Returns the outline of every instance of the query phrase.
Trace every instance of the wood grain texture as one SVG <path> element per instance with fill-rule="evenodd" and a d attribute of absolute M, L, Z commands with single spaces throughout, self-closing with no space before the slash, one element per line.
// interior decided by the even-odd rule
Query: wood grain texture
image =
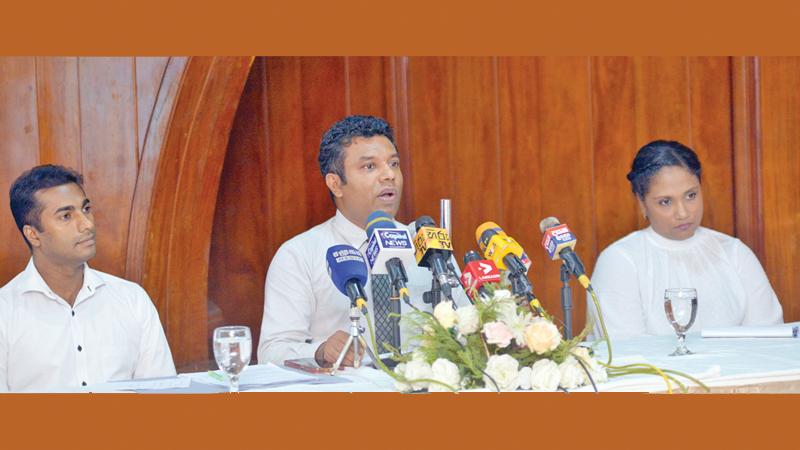
<path fill-rule="evenodd" d="M 762 132 L 762 147 L 761 158 L 763 193 L 765 264 L 768 275 L 783 305 L 785 321 L 800 321 L 800 278 L 796 276 L 794 269 L 800 265 L 800 242 L 797 238 L 800 222 L 800 168 L 800 130 L 797 125 L 800 120 L 800 92 L 797 88 L 800 83 L 800 57 L 760 57 L 760 109 Z"/>
<path fill-rule="evenodd" d="M 30 253 L 18 229 L 10 212 L 8 192 L 13 181 L 24 171 L 29 169 L 38 163 L 38 152 L 39 140 L 38 133 L 35 62 L 34 58 L 16 57 L 14 58 L 0 58 L 0 146 L 3 158 L 0 167 L 0 211 L 0 242 L 2 242 L 2 257 L 0 257 L 0 285 L 6 283 L 22 270 L 30 257 Z"/>
<path fill-rule="evenodd" d="M 165 143 L 161 153 L 153 188 L 145 241 L 143 285 L 154 298 L 162 313 L 176 365 L 186 370 L 196 367 L 207 367 L 208 263 L 212 227 L 220 176 L 231 126 L 249 70 L 252 57 L 191 58 L 185 71 Z"/>
<path fill-rule="evenodd" d="M 595 202 L 593 184 L 593 162 L 591 126 L 591 92 L 589 58 L 548 58 L 539 59 L 538 81 L 539 92 L 540 150 L 543 157 L 541 174 L 530 174 L 541 178 L 542 202 L 542 216 L 557 216 L 562 223 L 567 223 L 575 235 L 580 239 L 580 252 L 587 261 L 593 261 L 594 236 L 592 219 L 592 210 Z M 532 243 L 528 248 L 535 249 L 534 261 L 541 268 L 532 272 L 538 276 L 540 296 L 546 308 L 557 316 L 562 316 L 559 290 L 561 286 L 559 265 L 552 261 L 547 261 L 540 245 Z M 581 295 L 574 295 L 573 321 L 575 334 L 584 327 L 586 305 Z M 541 239 L 538 227 L 538 220 L 534 219 L 529 231 L 538 244 Z"/>
<path fill-rule="evenodd" d="M 56 163 L 82 171 L 80 96 L 78 62 L 77 58 L 59 57 L 37 57 L 36 61 L 37 83 L 37 118 L 39 125 L 39 159 L 41 164 Z"/>
<path fill-rule="evenodd" d="M 264 194 L 268 192 L 269 182 L 267 175 L 267 149 L 265 61 L 259 57 L 254 64 L 242 94 L 231 132 L 217 196 L 209 259 L 209 273 L 208 300 L 219 308 L 222 317 L 220 325 L 245 325 L 250 327 L 254 343 L 259 341 L 264 300 L 263 291 L 266 272 L 271 255 L 268 235 L 269 223 L 276 220 L 270 213 L 270 197 Z"/>
<path fill-rule="evenodd" d="M 732 76 L 733 140 L 735 235 L 753 250 L 763 264 L 765 260 L 764 247 L 763 196 L 761 162 L 761 133 L 759 60 L 755 57 L 736 57 L 732 59 Z"/>
<path fill-rule="evenodd" d="M 86 190 L 95 207 L 94 212 L 97 229 L 97 256 L 91 261 L 94 267 L 117 276 L 123 276 L 125 272 L 129 219 L 138 170 L 136 131 L 136 104 L 134 84 L 133 58 L 78 58 L 78 68 L 80 75 L 80 127 L 81 157 Z"/>
<path fill-rule="evenodd" d="M 594 164 L 595 205 L 594 212 L 596 247 L 592 250 L 596 255 L 612 243 L 639 227 L 641 215 L 636 200 L 626 176 L 630 170 L 632 161 L 640 145 L 637 139 L 635 126 L 636 120 L 634 61 L 628 57 L 600 57 L 591 59 L 592 95 L 592 125 Z M 588 255 L 585 262 L 593 265 L 594 261 Z"/>
<path fill-rule="evenodd" d="M 704 201 L 704 224 L 723 233 L 734 234 L 733 166 L 732 129 L 731 67 L 729 58 L 693 57 L 688 59 L 690 102 L 690 128 L 692 147 L 697 153 L 703 168 L 702 181 Z"/>
<path fill-rule="evenodd" d="M 149 129 L 150 120 L 156 105 L 157 96 L 160 91 L 170 57 L 134 57 L 136 84 L 137 138 L 137 160 L 140 158 L 143 151 L 144 145 Z"/>

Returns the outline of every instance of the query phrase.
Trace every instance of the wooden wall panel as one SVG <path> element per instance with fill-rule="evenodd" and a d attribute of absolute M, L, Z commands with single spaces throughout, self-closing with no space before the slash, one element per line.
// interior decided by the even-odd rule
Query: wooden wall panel
<path fill-rule="evenodd" d="M 592 58 L 592 130 L 594 154 L 595 204 L 594 213 L 596 246 L 592 251 L 597 254 L 615 241 L 639 227 L 641 215 L 636 201 L 626 177 L 630 169 L 632 160 L 641 144 L 636 137 L 635 71 L 633 58 L 625 57 Z M 593 264 L 591 254 L 587 254 L 585 264 Z M 586 248 L 579 242 L 582 249 Z"/>
<path fill-rule="evenodd" d="M 157 97 L 162 85 L 170 57 L 134 57 L 136 84 L 135 82 L 136 94 L 137 128 L 137 160 L 139 160 L 143 151 L 145 139 L 149 131 L 150 120 L 156 106 Z"/>
<path fill-rule="evenodd" d="M 132 58 L 80 58 L 78 62 L 80 74 L 80 136 L 82 164 L 87 193 L 95 206 L 94 214 L 98 231 L 97 240 L 97 255 L 92 261 L 92 266 L 117 276 L 123 276 L 125 272 L 128 230 L 131 206 L 138 170 L 136 131 L 136 107 L 134 67 Z"/>
<path fill-rule="evenodd" d="M 24 171 L 38 163 L 38 127 L 36 101 L 36 85 L 35 62 L 33 58 L 17 57 L 19 58 L 0 58 L 0 145 L 2 149 L 3 161 L 0 165 L 0 240 L 3 250 L 0 260 L 0 285 L 5 284 L 24 268 L 30 254 L 10 212 L 8 192 L 13 181 Z"/>
<path fill-rule="evenodd" d="M 267 147 L 265 61 L 260 57 L 254 64 L 244 89 L 231 132 L 220 182 L 213 227 L 209 261 L 209 301 L 218 307 L 221 316 L 219 325 L 228 324 L 245 325 L 250 327 L 254 343 L 259 339 L 263 309 L 263 291 L 266 272 L 270 259 L 277 247 L 273 250 L 270 244 L 270 223 L 281 222 L 271 215 L 269 190 L 267 153 L 263 151 Z"/>
<path fill-rule="evenodd" d="M 422 215 L 431 216 L 438 224 L 439 220 L 439 199 L 452 197 L 450 178 L 451 166 L 454 162 L 450 160 L 451 134 L 448 127 L 449 101 L 448 94 L 454 90 L 451 74 L 453 58 L 431 57 L 429 58 L 410 58 L 408 63 L 409 123 L 410 136 L 409 151 L 413 153 L 410 169 L 410 176 L 416 181 L 404 186 L 404 196 L 410 196 L 415 208 L 406 220 L 411 221 Z M 458 222 L 457 217 L 453 217 L 454 224 Z M 454 214 L 460 214 L 460 210 L 455 210 Z"/>
<path fill-rule="evenodd" d="M 591 125 L 591 92 L 589 62 L 588 58 L 540 58 L 538 76 L 539 81 L 540 151 L 542 158 L 542 171 L 538 174 L 530 174 L 531 178 L 540 178 L 540 188 L 542 192 L 542 216 L 557 216 L 562 223 L 567 223 L 580 242 L 579 250 L 589 264 L 588 271 L 593 266 L 594 240 L 592 213 L 594 202 L 594 185 Z M 541 239 L 538 225 L 540 218 L 531 217 L 531 225 L 525 234 L 534 237 L 533 242 L 526 246 L 540 265 L 532 271 L 532 278 L 539 281 L 539 294 L 546 308 L 557 316 L 561 316 L 561 306 L 559 292 L 561 286 L 559 265 L 552 261 L 548 261 L 539 243 Z M 575 295 L 573 303 L 574 331 L 579 332 L 583 327 L 586 305 L 582 295 Z M 519 117 L 517 123 L 522 124 L 525 118 Z"/>
<path fill-rule="evenodd" d="M 762 140 L 763 194 L 765 259 L 764 263 L 772 284 L 782 301 L 785 321 L 800 321 L 800 278 L 796 274 L 796 269 L 800 264 L 800 241 L 797 236 L 800 229 L 800 148 L 800 90 L 800 58 L 794 57 L 789 58 L 765 57 L 760 60 L 760 85 Z"/>
<path fill-rule="evenodd" d="M 734 234 L 733 199 L 733 159 L 731 111 L 732 107 L 731 88 L 731 67 L 729 58 L 694 58 L 688 58 L 690 101 L 690 127 L 692 148 L 697 152 L 703 166 L 704 224 L 716 230 L 729 234 Z"/>
<path fill-rule="evenodd" d="M 39 124 L 39 164 L 56 163 L 82 171 L 80 120 L 80 97 L 78 62 L 77 58 L 59 57 L 40 57 L 36 59 L 37 77 L 37 120 Z"/>
<path fill-rule="evenodd" d="M 542 156 L 540 152 L 541 130 L 541 110 L 539 105 L 538 64 L 535 58 L 512 57 L 514 58 L 497 58 L 497 74 L 499 147 L 498 151 L 500 208 L 502 208 L 502 217 L 484 217 L 484 220 L 494 220 L 506 230 L 509 235 L 520 241 L 531 257 L 536 257 L 538 250 L 538 219 L 543 215 L 542 206 L 542 179 L 537 175 L 542 173 Z M 540 270 L 543 259 L 539 259 L 533 271 Z M 524 126 L 520 126 L 520 118 L 525 118 Z"/>

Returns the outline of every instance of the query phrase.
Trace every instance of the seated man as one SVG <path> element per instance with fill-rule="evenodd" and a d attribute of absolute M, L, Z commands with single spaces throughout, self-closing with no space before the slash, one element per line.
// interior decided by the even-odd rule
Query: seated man
<path fill-rule="evenodd" d="M 13 216 L 33 256 L 24 271 L 0 289 L 0 391 L 49 391 L 68 390 L 107 381 L 168 376 L 175 375 L 174 363 L 156 309 L 143 289 L 136 284 L 89 268 L 86 262 L 96 254 L 96 230 L 90 202 L 84 191 L 81 174 L 60 166 L 43 165 L 24 172 L 10 188 L 10 204 Z"/>
<path fill-rule="evenodd" d="M 349 116 L 333 125 L 323 136 L 319 153 L 320 168 L 337 210 L 333 218 L 285 242 L 276 253 L 270 265 L 265 284 L 265 302 L 258 356 L 259 363 L 271 362 L 281 364 L 288 359 L 314 357 L 319 365 L 330 366 L 342 351 L 348 335 L 350 302 L 333 286 L 326 268 L 326 250 L 334 244 L 347 244 L 364 252 L 367 244 L 366 225 L 368 216 L 379 209 L 394 218 L 399 208 L 403 184 L 399 155 L 395 143 L 392 128 L 382 119 L 369 116 Z M 431 274 L 426 268 L 406 267 L 411 301 L 417 308 L 431 310 L 422 301 L 422 293 L 431 288 Z M 371 280 L 365 288 L 369 299 L 368 310 L 376 323 Z M 453 290 L 457 302 L 466 303 L 466 295 L 460 290 Z M 351 351 L 344 360 L 344 365 L 352 365 L 355 357 Z M 407 226 L 396 222 L 397 227 Z M 410 228 L 413 237 L 416 229 Z M 402 304 L 403 312 L 408 305 Z"/>

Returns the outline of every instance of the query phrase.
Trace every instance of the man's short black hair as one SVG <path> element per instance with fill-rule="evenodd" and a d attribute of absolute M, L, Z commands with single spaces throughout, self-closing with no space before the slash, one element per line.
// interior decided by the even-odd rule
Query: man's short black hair
<path fill-rule="evenodd" d="M 676 141 L 656 140 L 645 145 L 639 150 L 632 163 L 631 171 L 628 173 L 627 177 L 631 184 L 632 190 L 640 199 L 644 199 L 649 189 L 651 179 L 662 167 L 677 166 L 684 168 L 701 180 L 702 171 L 700 162 L 695 152 L 690 148 Z"/>
<path fill-rule="evenodd" d="M 346 183 L 344 168 L 344 149 L 352 143 L 353 139 L 360 137 L 367 138 L 375 136 L 385 136 L 396 149 L 396 145 L 392 128 L 384 119 L 372 116 L 351 115 L 337 122 L 326 131 L 322 138 L 320 146 L 318 160 L 323 177 L 329 173 L 333 173 L 341 177 L 342 183 Z"/>
<path fill-rule="evenodd" d="M 35 167 L 25 172 L 14 181 L 9 191 L 11 211 L 17 226 L 29 248 L 32 248 L 23 232 L 24 225 L 29 225 L 41 231 L 41 207 L 36 200 L 35 195 L 37 191 L 72 183 L 77 184 L 83 191 L 83 177 L 74 170 L 58 165 L 51 165 L 47 164 Z"/>

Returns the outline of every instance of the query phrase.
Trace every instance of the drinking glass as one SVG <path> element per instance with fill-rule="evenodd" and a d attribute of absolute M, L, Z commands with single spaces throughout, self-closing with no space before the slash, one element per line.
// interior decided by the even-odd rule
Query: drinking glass
<path fill-rule="evenodd" d="M 665 291 L 664 307 L 667 317 L 678 337 L 678 348 L 668 356 L 677 356 L 693 354 L 685 345 L 685 334 L 695 321 L 697 310 L 697 294 L 695 288 L 672 288 Z"/>
<path fill-rule="evenodd" d="M 230 392 L 238 392 L 239 388 L 239 376 L 243 369 L 250 363 L 252 347 L 250 328 L 246 326 L 226 326 L 217 328 L 214 331 L 213 339 L 214 347 L 214 355 L 219 368 L 227 375 L 230 385 Z"/>

